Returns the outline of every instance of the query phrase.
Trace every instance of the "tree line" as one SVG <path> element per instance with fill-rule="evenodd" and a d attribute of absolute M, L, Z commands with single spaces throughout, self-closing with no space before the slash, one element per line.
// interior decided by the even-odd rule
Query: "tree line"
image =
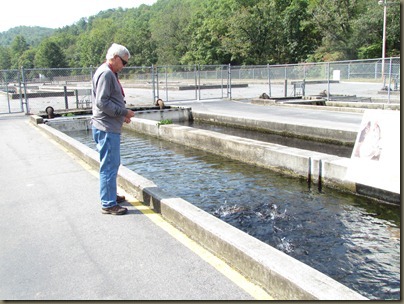
<path fill-rule="evenodd" d="M 17 35 L 9 45 L 0 46 L 0 69 L 35 68 L 67 68 L 97 66 L 104 61 L 106 51 L 113 42 L 125 45 L 132 54 L 128 65 L 137 66 L 163 65 L 216 64 L 250 65 L 348 60 L 374 58 L 380 58 L 382 53 L 383 21 L 383 7 L 375 0 L 159 0 L 151 6 L 145 5 L 129 9 L 111 9 L 48 33 L 43 39 L 31 44 L 24 35 Z M 400 56 L 400 1 L 395 0 L 397 5 L 390 5 L 387 10 L 386 56 Z"/>

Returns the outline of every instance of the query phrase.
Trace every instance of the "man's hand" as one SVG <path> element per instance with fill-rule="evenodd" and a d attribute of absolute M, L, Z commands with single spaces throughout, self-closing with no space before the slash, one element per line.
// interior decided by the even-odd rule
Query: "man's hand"
<path fill-rule="evenodd" d="M 131 121 L 131 117 L 134 117 L 134 111 L 133 111 L 129 109 L 128 110 L 127 114 L 124 119 L 125 123 L 130 123 Z"/>

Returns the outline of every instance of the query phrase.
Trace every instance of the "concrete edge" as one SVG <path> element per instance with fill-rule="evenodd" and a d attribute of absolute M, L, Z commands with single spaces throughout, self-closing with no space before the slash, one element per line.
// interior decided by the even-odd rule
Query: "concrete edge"
<path fill-rule="evenodd" d="M 351 145 L 355 143 L 357 132 L 322 128 L 300 125 L 290 124 L 282 122 L 278 122 L 259 120 L 241 117 L 236 117 L 217 114 L 198 112 L 193 111 L 192 114 L 194 120 L 199 121 L 205 121 L 225 125 L 247 128 L 254 130 L 274 133 L 283 135 L 287 135 L 324 142 Z"/>
<path fill-rule="evenodd" d="M 125 167 L 121 166 L 119 173 L 119 184 L 141 201 L 160 211 L 164 218 L 193 239 L 226 261 L 255 283 L 259 284 L 272 296 L 277 299 L 294 300 L 367 300 L 363 296 L 325 275 L 297 260 L 237 229 L 180 198 L 172 197 L 167 193 L 158 188 L 155 184 Z M 43 124 L 37 124 L 33 122 L 38 128 L 94 168 L 99 168 L 98 153 L 61 132 Z"/>
<path fill-rule="evenodd" d="M 376 102 L 359 102 L 339 101 L 335 101 L 331 100 L 326 102 L 326 105 L 335 109 L 336 110 L 343 108 L 349 109 L 351 111 L 363 111 L 367 109 L 373 109 L 394 110 L 400 110 L 400 103 L 396 103 Z"/>
<path fill-rule="evenodd" d="M 163 216 L 185 233 L 212 252 L 221 257 L 228 263 L 237 269 L 246 277 L 264 287 L 274 299 L 291 300 L 366 300 L 363 296 L 303 263 L 272 247 L 209 214 L 180 198 L 162 200 L 161 208 Z"/>
<path fill-rule="evenodd" d="M 370 102 L 363 102 L 357 101 L 353 102 L 345 101 L 337 101 L 329 100 L 325 102 L 325 106 L 314 105 L 304 104 L 300 104 L 299 107 L 307 109 L 311 109 L 320 110 L 342 112 L 362 113 L 368 109 L 375 109 L 396 110 L 400 110 L 400 103 L 396 101 L 390 103 L 384 102 L 378 102 L 377 100 Z M 264 106 L 294 107 L 296 107 L 296 104 L 282 104 L 270 99 L 263 99 L 255 98 L 251 100 L 252 105 L 253 104 Z"/>

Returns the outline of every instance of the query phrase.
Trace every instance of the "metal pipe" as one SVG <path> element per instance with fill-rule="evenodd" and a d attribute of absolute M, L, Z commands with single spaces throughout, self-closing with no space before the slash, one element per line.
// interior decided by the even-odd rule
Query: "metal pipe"
<path fill-rule="evenodd" d="M 392 59 L 390 56 L 389 71 L 389 75 L 388 90 L 388 104 L 390 104 L 390 94 L 391 90 L 390 85 L 391 87 L 391 82 L 392 66 Z"/>
<path fill-rule="evenodd" d="M 155 70 L 155 76 L 156 90 L 157 94 L 156 99 L 160 98 L 159 95 L 159 77 L 158 68 L 156 65 Z M 154 101 L 156 100 L 153 100 L 153 104 L 154 106 Z"/>
<path fill-rule="evenodd" d="M 308 162 L 308 176 L 307 180 L 309 190 L 311 187 L 312 175 L 311 177 L 312 172 L 311 174 L 312 170 L 312 161 L 311 157 L 309 157 Z"/>
<path fill-rule="evenodd" d="M 64 86 L 64 95 L 65 105 L 65 109 L 68 109 L 68 101 L 67 92 L 67 88 L 68 87 Z"/>
<path fill-rule="evenodd" d="M 284 97 L 287 97 L 287 79 L 284 79 Z"/>
<path fill-rule="evenodd" d="M 322 190 L 322 161 L 320 158 L 319 163 L 319 169 L 318 184 L 318 191 L 321 192 Z"/>
<path fill-rule="evenodd" d="M 232 98 L 231 85 L 232 80 L 231 75 L 231 64 L 228 64 L 228 97 L 231 101 Z"/>
<path fill-rule="evenodd" d="M 168 98 L 168 79 L 167 66 L 165 66 L 165 87 L 166 97 L 166 101 L 170 100 Z"/>
<path fill-rule="evenodd" d="M 223 77 L 223 67 L 225 66 L 221 65 L 220 67 L 220 71 L 221 87 L 221 97 L 223 100 L 224 96 L 223 91 L 224 86 Z"/>
<path fill-rule="evenodd" d="M 24 89 L 24 96 L 25 102 L 24 102 L 26 106 L 26 114 L 29 114 L 29 106 L 27 94 L 26 84 L 24 68 L 22 67 L 21 66 L 22 76 L 23 83 Z"/>
<path fill-rule="evenodd" d="M 4 75 L 4 80 L 6 92 L 7 99 L 8 109 L 8 113 L 11 113 L 10 101 L 9 94 L 8 85 L 7 72 L 4 73 L 5 77 Z"/>
<path fill-rule="evenodd" d="M 79 94 L 77 89 L 73 92 L 75 92 L 76 105 L 76 109 L 80 108 L 79 107 L 79 99 L 78 94 Z"/>
<path fill-rule="evenodd" d="M 327 63 L 327 81 L 328 85 L 327 90 L 327 101 L 331 100 L 330 99 L 330 63 Z"/>
<path fill-rule="evenodd" d="M 268 88 L 269 86 L 268 90 L 269 94 L 268 94 L 270 98 L 271 96 L 271 83 L 270 70 L 270 66 L 271 65 L 267 64 L 268 76 Z"/>
<path fill-rule="evenodd" d="M 198 83 L 196 88 L 198 91 L 198 97 L 197 99 L 198 101 L 201 100 L 201 92 L 200 88 L 201 84 L 201 71 L 200 64 L 198 64 L 198 78 L 197 76 L 198 80 Z"/>
<path fill-rule="evenodd" d="M 194 68 L 194 72 L 195 88 L 195 100 L 198 100 L 198 89 L 197 91 L 198 83 L 198 71 L 199 69 L 197 65 L 195 63 Z"/>
<path fill-rule="evenodd" d="M 382 76 L 383 86 L 384 88 L 385 80 L 385 58 L 386 40 L 386 31 L 387 13 L 387 5 L 386 0 L 382 1 L 379 1 L 379 4 L 384 6 L 383 28 L 383 33 L 382 52 Z"/>
<path fill-rule="evenodd" d="M 159 98 L 157 97 L 156 99 L 156 92 L 155 75 L 155 71 L 154 66 L 152 63 L 151 69 L 152 85 L 152 91 L 153 91 L 152 93 L 153 97 L 152 102 L 152 106 L 154 106 L 154 102 Z M 158 94 L 157 95 L 158 97 Z"/>

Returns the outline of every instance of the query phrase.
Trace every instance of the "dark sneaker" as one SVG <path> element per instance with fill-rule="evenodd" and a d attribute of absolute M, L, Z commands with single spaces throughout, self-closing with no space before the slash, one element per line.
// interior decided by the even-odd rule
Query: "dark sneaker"
<path fill-rule="evenodd" d="M 125 214 L 128 210 L 127 208 L 122 207 L 118 205 L 115 205 L 115 206 L 108 208 L 102 208 L 102 213 L 104 214 L 121 215 Z"/>
<path fill-rule="evenodd" d="M 125 196 L 121 195 L 123 196 L 121 196 L 117 194 L 117 198 L 116 199 L 117 203 L 120 203 L 125 202 L 126 199 Z"/>

